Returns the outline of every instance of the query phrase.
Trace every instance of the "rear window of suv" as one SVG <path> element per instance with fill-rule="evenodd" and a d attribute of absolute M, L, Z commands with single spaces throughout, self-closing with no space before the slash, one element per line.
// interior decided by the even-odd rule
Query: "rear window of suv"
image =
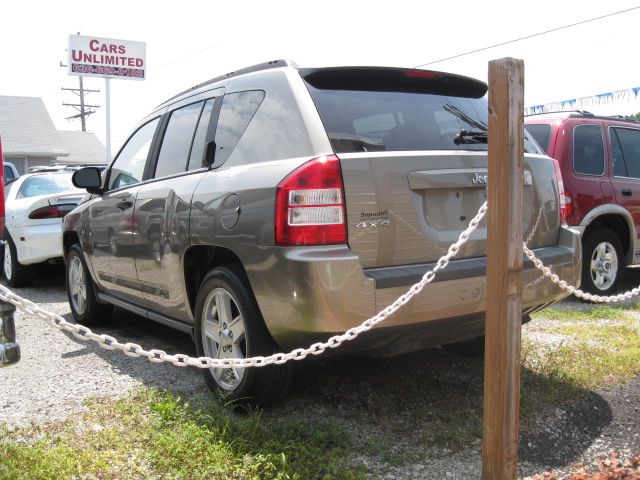
<path fill-rule="evenodd" d="M 487 150 L 487 143 L 455 145 L 454 140 L 457 133 L 464 129 L 476 131 L 487 129 L 487 105 L 485 100 L 454 97 L 421 93 L 402 92 L 342 90 L 324 90 L 309 86 L 310 93 L 318 110 L 334 150 L 338 153 L 372 151 L 439 150 L 443 149 Z"/>
<path fill-rule="evenodd" d="M 333 149 L 337 153 L 384 151 L 445 150 L 487 150 L 487 142 L 454 144 L 454 139 L 462 129 L 474 132 L 486 132 L 488 128 L 488 107 L 485 97 L 471 98 L 463 95 L 476 93 L 462 82 L 457 90 L 455 82 L 447 82 L 446 87 L 435 85 L 433 93 L 429 92 L 429 86 L 416 88 L 414 84 L 405 85 L 389 82 L 373 85 L 364 81 L 361 90 L 351 77 L 345 83 L 344 88 L 340 88 L 340 77 L 324 82 L 330 85 L 320 85 L 307 82 L 307 86 L 319 113 Z M 529 135 L 525 133 L 525 152 L 543 153 Z"/>

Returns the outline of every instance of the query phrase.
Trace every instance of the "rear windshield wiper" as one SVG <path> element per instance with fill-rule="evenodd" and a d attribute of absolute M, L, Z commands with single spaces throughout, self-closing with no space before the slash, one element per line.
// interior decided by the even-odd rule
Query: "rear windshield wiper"
<path fill-rule="evenodd" d="M 454 142 L 456 145 L 465 144 L 476 144 L 487 143 L 488 139 L 488 135 L 487 131 L 476 131 L 463 129 L 458 132 L 454 138 Z"/>

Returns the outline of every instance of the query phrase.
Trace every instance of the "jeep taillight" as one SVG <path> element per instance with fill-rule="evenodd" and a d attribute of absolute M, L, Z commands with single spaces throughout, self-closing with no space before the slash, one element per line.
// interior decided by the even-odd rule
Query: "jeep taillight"
<path fill-rule="evenodd" d="M 558 187 L 560 218 L 561 223 L 566 225 L 569 218 L 572 212 L 572 207 L 571 198 L 569 194 L 565 191 L 561 172 L 558 161 L 552 158 L 556 180 Z"/>
<path fill-rule="evenodd" d="M 339 160 L 335 155 L 315 158 L 301 166 L 284 179 L 277 187 L 276 194 L 275 231 L 275 244 L 285 246 L 344 244 L 347 239 L 343 182 Z"/>

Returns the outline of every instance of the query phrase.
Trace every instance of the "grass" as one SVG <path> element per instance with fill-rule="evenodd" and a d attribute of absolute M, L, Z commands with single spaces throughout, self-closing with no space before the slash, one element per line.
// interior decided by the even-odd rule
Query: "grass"
<path fill-rule="evenodd" d="M 346 432 L 331 424 L 310 428 L 309 424 L 283 422 L 268 424 L 264 422 L 260 411 L 237 414 L 226 409 L 213 399 L 203 399 L 200 405 L 191 405 L 171 395 L 146 389 L 125 400 L 94 400 L 83 417 L 45 426 L 33 426 L 12 431 L 0 426 L 0 479 L 51 479 L 70 478 L 127 479 L 131 478 L 150 479 L 351 479 L 364 478 L 364 471 L 347 466 L 349 438 Z"/>
<path fill-rule="evenodd" d="M 628 319 L 633 315 L 632 311 L 640 313 L 640 305 L 637 303 L 629 307 L 616 305 L 599 304 L 587 305 L 578 310 L 572 310 L 565 308 L 561 308 L 553 307 L 545 309 L 533 315 L 533 318 L 552 319 L 563 321 L 583 322 L 593 320 L 599 321 L 602 320 L 611 320 Z"/>
<path fill-rule="evenodd" d="M 544 333 L 557 335 L 564 339 L 559 344 L 551 346 L 524 340 L 522 354 L 523 375 L 522 406 L 524 415 L 538 411 L 544 405 L 554 406 L 583 394 L 587 391 L 621 383 L 640 374 L 640 303 L 628 307 L 601 305 L 594 305 L 584 309 L 574 310 L 556 308 L 543 310 L 535 315 L 532 329 L 541 330 L 535 326 L 535 319 L 548 319 L 559 320 L 555 324 L 543 328 Z"/>
<path fill-rule="evenodd" d="M 478 443 L 482 433 L 482 361 L 449 354 L 441 349 L 398 358 L 337 360 L 309 364 L 297 380 L 289 406 L 266 411 L 232 412 L 211 396 L 193 396 L 190 403 L 165 392 L 145 388 L 122 400 L 94 399 L 88 403 L 86 413 L 63 422 L 30 426 L 12 431 L 0 425 L 0 479 L 82 479 L 359 479 L 376 473 L 353 467 L 359 454 L 389 468 L 416 462 L 432 447 L 456 452 Z M 526 330 L 556 335 L 562 342 L 549 344 L 524 340 L 522 362 L 521 415 L 523 425 L 564 403 L 592 393 L 594 389 L 620 383 L 640 373 L 640 303 L 628 307 L 564 304 L 560 308 L 548 309 L 536 314 Z M 290 417 L 287 412 L 303 413 Z"/>

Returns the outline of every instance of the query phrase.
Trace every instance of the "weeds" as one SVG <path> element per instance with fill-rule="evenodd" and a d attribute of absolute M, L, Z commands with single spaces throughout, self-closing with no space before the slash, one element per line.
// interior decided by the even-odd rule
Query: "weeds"
<path fill-rule="evenodd" d="M 349 436 L 337 427 L 331 426 L 318 430 L 295 422 L 274 426 L 263 423 L 259 411 L 236 415 L 213 400 L 205 401 L 198 408 L 171 395 L 144 389 L 130 399 L 117 401 L 95 400 L 82 419 L 68 421 L 61 425 L 21 429 L 11 432 L 4 426 L 0 432 L 0 479 L 98 478 L 103 479 L 138 478 L 206 479 L 264 479 L 363 478 L 363 471 L 347 467 Z"/>

